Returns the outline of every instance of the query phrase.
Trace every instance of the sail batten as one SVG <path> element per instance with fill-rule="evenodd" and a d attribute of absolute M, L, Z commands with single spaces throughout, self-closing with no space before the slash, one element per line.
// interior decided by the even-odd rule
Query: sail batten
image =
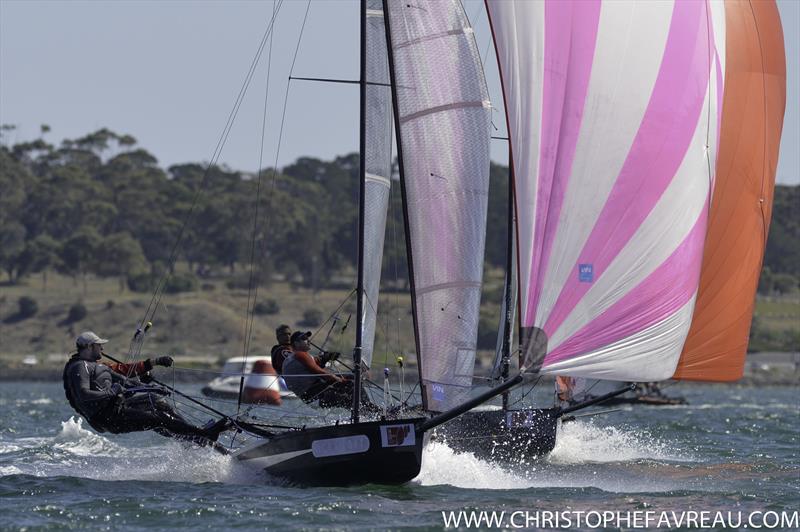
<path fill-rule="evenodd" d="M 484 100 L 485 101 L 468 101 L 451 103 L 434 107 L 423 109 L 409 115 L 400 116 L 400 123 L 403 124 L 421 117 L 429 115 L 457 109 L 473 107 L 489 107 L 488 102 Z"/>

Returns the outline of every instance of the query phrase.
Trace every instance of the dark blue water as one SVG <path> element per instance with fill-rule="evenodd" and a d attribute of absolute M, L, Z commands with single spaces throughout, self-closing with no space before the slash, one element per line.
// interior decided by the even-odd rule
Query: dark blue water
<path fill-rule="evenodd" d="M 482 462 L 469 455 L 457 455 L 441 444 L 427 447 L 421 475 L 406 486 L 317 489 L 286 486 L 214 452 L 177 443 L 154 434 L 98 435 L 74 418 L 59 383 L 0 383 L 0 528 L 116 528 L 353 529 L 443 528 L 442 511 L 457 510 L 515 511 L 558 510 L 612 511 L 640 510 L 778 512 L 796 512 L 800 507 L 800 395 L 795 387 L 750 388 L 700 385 L 675 385 L 668 392 L 686 396 L 691 405 L 671 407 L 635 407 L 562 425 L 555 451 L 547 458 L 508 468 Z"/>

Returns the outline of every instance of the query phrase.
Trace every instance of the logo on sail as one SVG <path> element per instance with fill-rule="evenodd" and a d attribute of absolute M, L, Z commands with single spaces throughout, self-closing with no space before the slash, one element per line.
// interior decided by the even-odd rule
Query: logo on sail
<path fill-rule="evenodd" d="M 443 385 L 438 383 L 431 383 L 431 396 L 433 400 L 438 401 L 444 401 L 446 396 L 445 389 Z"/>
<path fill-rule="evenodd" d="M 382 447 L 389 447 L 414 445 L 415 441 L 415 429 L 413 424 L 404 424 L 400 425 L 396 425 L 380 426 L 381 432 Z"/>
<path fill-rule="evenodd" d="M 579 264 L 578 268 L 579 282 L 586 282 L 590 283 L 593 282 L 593 264 Z"/>

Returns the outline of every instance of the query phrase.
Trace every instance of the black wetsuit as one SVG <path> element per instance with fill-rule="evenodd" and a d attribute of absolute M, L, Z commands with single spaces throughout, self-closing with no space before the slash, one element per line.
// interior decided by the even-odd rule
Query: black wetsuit
<path fill-rule="evenodd" d="M 219 435 L 219 427 L 204 429 L 191 424 L 181 417 L 159 393 L 158 389 L 138 391 L 132 391 L 143 386 L 136 380 L 127 378 L 114 372 L 107 366 L 98 362 L 83 360 L 75 353 L 65 365 L 63 376 L 64 389 L 71 406 L 88 421 L 91 426 L 100 432 L 122 433 L 149 430 L 153 430 L 165 436 L 196 436 L 214 441 Z M 128 389 L 127 397 L 112 394 L 111 386 L 116 383 Z"/>

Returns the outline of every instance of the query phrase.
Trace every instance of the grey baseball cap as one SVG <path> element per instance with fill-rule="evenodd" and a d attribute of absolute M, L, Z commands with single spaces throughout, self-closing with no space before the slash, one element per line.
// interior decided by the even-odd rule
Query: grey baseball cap
<path fill-rule="evenodd" d="M 76 344 L 79 346 L 87 346 L 95 344 L 104 344 L 108 342 L 108 340 L 99 337 L 98 335 L 91 331 L 87 331 L 80 334 L 76 339 Z"/>

